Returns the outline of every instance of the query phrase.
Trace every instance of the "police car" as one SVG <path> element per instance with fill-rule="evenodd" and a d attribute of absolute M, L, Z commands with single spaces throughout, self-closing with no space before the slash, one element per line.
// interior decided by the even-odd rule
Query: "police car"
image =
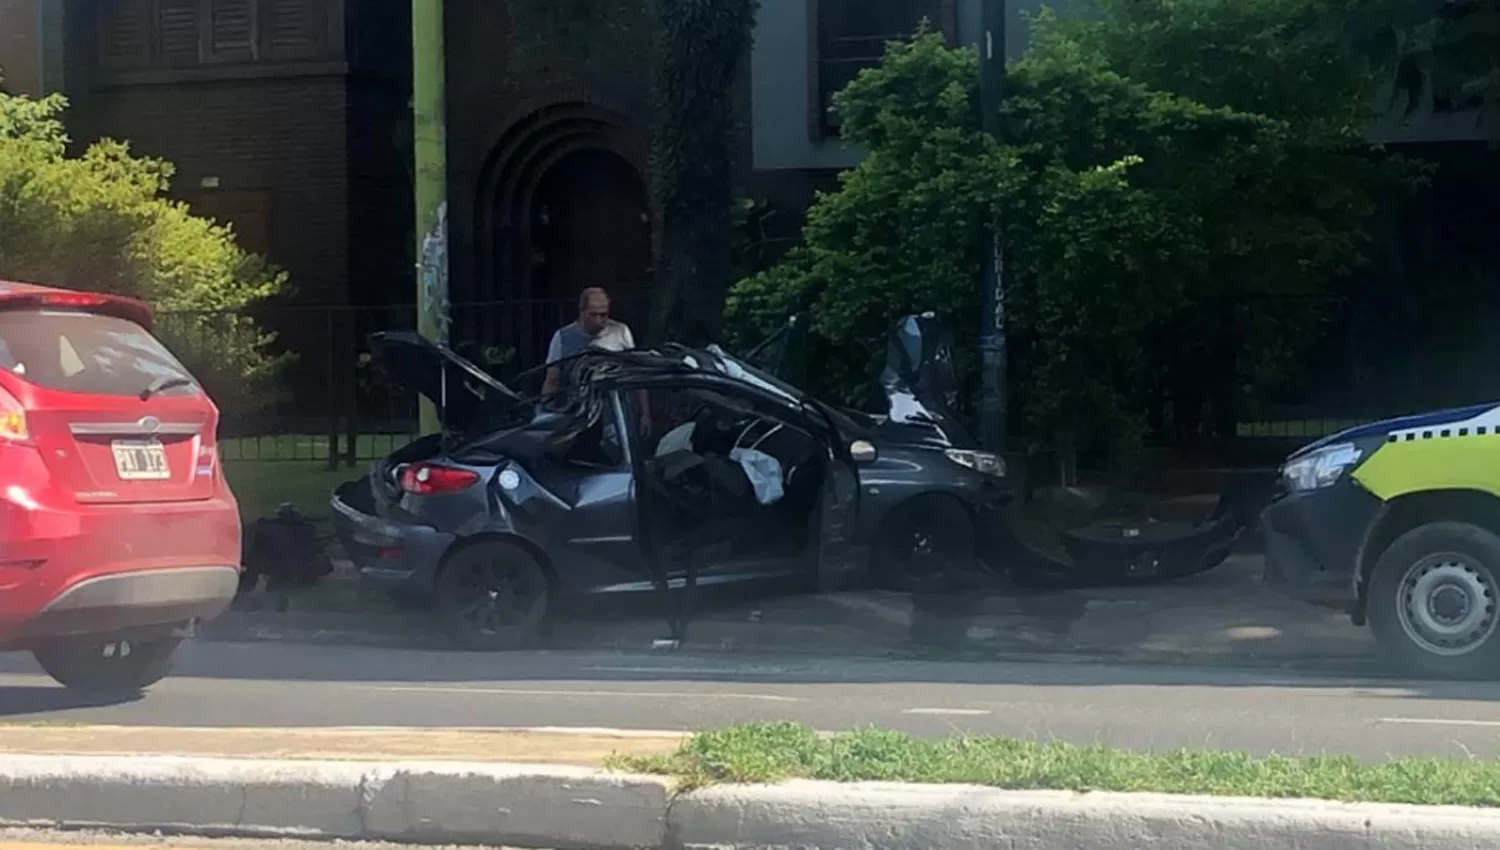
<path fill-rule="evenodd" d="M 1384 653 L 1412 673 L 1444 677 L 1485 677 L 1500 674 L 1500 460 L 1500 402 L 1373 422 L 1329 436 L 1296 451 L 1282 464 L 1277 495 L 1263 512 L 1267 583 L 1298 599 L 1347 610 L 1356 625 L 1369 625 Z"/>

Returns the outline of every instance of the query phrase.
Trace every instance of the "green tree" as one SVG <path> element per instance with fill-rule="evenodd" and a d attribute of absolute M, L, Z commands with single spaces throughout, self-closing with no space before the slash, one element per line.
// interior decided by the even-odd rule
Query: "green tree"
<path fill-rule="evenodd" d="M 655 336 L 700 341 L 714 337 L 726 292 L 733 281 L 734 199 L 731 149 L 735 115 L 734 89 L 752 42 L 757 0 L 651 0 L 656 24 L 653 78 L 654 107 L 651 168 L 653 204 L 658 215 L 655 252 L 657 273 L 651 330 Z"/>
<path fill-rule="evenodd" d="M 861 74 L 836 100 L 847 136 L 869 152 L 810 212 L 802 246 L 781 265 L 736 286 L 729 303 L 732 328 L 743 338 L 755 337 L 793 308 L 810 312 L 822 391 L 860 402 L 878 337 L 901 311 L 933 308 L 953 321 L 968 353 L 976 350 L 980 229 L 990 206 L 998 205 L 1007 229 L 1012 376 L 1034 442 L 1050 442 L 1066 456 L 1081 445 L 1136 438 L 1164 374 L 1177 369 L 1178 414 L 1196 415 L 1222 386 L 1274 380 L 1316 328 L 1315 296 L 1360 259 L 1361 227 L 1387 171 L 1356 150 L 1373 85 L 1366 65 L 1335 37 L 1341 26 L 1330 5 L 1309 0 L 1105 0 L 1100 18 L 1074 21 L 1041 15 L 1028 56 L 1012 65 L 1004 108 L 1007 145 L 998 146 L 978 130 L 974 54 L 948 48 L 931 32 L 889 49 L 884 64 Z M 972 355 L 960 364 L 975 386 Z"/>
<path fill-rule="evenodd" d="M 1373 118 L 1380 69 L 1348 38 L 1345 0 L 1101 0 L 1102 18 L 1058 22 L 1059 39 L 1129 80 L 1211 107 L 1229 109 L 1265 122 L 1261 137 L 1230 151 L 1209 152 L 1195 147 L 1190 133 L 1146 156 L 1164 165 L 1151 185 L 1197 217 L 1200 262 L 1176 269 L 1191 296 L 1151 338 L 1152 366 L 1161 391 L 1175 400 L 1173 423 L 1181 440 L 1202 433 L 1231 437 L 1243 390 L 1295 381 L 1301 353 L 1320 328 L 1331 283 L 1362 262 L 1366 223 L 1385 193 L 1409 189 L 1416 174 L 1400 158 L 1375 156 L 1363 139 Z"/>
<path fill-rule="evenodd" d="M 165 196 L 173 169 L 165 161 L 132 155 L 126 144 L 108 139 L 94 143 L 75 156 L 68 154 L 69 141 L 62 120 L 67 101 L 56 95 L 40 99 L 0 94 L 0 278 L 124 294 L 145 300 L 162 314 L 158 332 L 200 378 L 228 416 L 255 414 L 271 401 L 275 376 L 287 358 L 271 354 L 272 338 L 241 312 L 264 299 L 287 290 L 286 276 L 237 246 L 229 228 L 192 215 L 186 206 Z"/>

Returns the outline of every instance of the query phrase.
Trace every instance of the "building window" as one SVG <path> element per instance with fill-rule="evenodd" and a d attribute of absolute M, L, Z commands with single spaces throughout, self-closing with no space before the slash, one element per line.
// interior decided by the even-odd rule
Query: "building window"
<path fill-rule="evenodd" d="M 862 70 L 879 64 L 888 42 L 909 39 L 924 20 L 944 34 L 950 43 L 956 42 L 956 0 L 808 0 L 810 16 L 810 95 L 813 112 L 809 126 L 815 139 L 838 134 L 837 118 L 830 111 L 834 95 L 845 87 Z"/>
<path fill-rule="evenodd" d="M 177 69 L 211 65 L 332 58 L 331 49 L 338 41 L 332 28 L 338 24 L 330 9 L 334 0 L 111 0 L 98 4 L 99 24 L 98 54 L 100 66 L 109 71 Z"/>

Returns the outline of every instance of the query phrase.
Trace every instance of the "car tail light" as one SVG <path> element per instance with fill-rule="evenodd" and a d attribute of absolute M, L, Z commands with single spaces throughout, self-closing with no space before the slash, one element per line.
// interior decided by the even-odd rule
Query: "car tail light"
<path fill-rule="evenodd" d="M 29 439 L 25 407 L 12 395 L 0 387 L 0 443 L 7 442 L 21 442 Z"/>
<path fill-rule="evenodd" d="M 196 474 L 200 477 L 212 477 L 217 467 L 217 453 L 214 446 L 199 446 L 196 467 Z"/>
<path fill-rule="evenodd" d="M 405 467 L 401 472 L 399 482 L 401 490 L 414 495 L 438 495 L 459 492 L 472 486 L 478 482 L 479 474 L 469 470 L 428 463 L 418 463 Z"/>
<path fill-rule="evenodd" d="M 42 305 L 52 307 L 97 307 L 107 304 L 109 299 L 103 296 L 83 293 L 48 293 L 41 296 L 38 300 Z"/>

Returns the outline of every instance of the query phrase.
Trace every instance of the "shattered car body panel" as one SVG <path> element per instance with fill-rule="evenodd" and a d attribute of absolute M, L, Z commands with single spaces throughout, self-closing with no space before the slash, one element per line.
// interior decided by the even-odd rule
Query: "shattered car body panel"
<path fill-rule="evenodd" d="M 547 575 L 549 608 L 602 594 L 787 580 L 804 589 L 836 589 L 868 582 L 872 550 L 890 548 L 882 537 L 888 520 L 919 495 L 950 500 L 972 522 L 981 522 L 1009 498 L 1002 467 L 975 468 L 975 446 L 943 410 L 941 396 L 948 349 L 938 340 L 936 322 L 929 316 L 904 321 L 883 381 L 892 397 L 890 414 L 860 421 L 718 347 L 584 353 L 571 365 L 576 387 L 560 405 L 522 397 L 455 353 L 408 332 L 377 334 L 371 346 L 399 379 L 433 400 L 442 412 L 443 433 L 423 437 L 373 466 L 367 476 L 339 487 L 332 500 L 338 534 L 364 578 L 412 606 L 464 607 L 445 599 L 444 567 L 467 547 L 504 543 L 534 560 Z M 642 428 L 641 405 L 669 396 L 694 411 L 673 427 Z M 492 588 L 485 599 L 511 598 Z"/>

